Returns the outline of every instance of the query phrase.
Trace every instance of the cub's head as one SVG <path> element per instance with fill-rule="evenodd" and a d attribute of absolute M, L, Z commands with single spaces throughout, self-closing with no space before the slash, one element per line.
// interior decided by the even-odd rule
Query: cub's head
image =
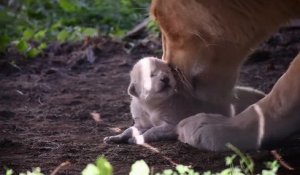
<path fill-rule="evenodd" d="M 138 61 L 134 66 L 130 74 L 131 81 L 128 90 L 128 94 L 141 100 L 147 101 L 160 100 L 158 101 L 164 100 L 173 95 L 175 91 L 176 82 L 170 67 L 166 63 L 161 60 L 157 58 L 151 57 L 147 57 Z"/>

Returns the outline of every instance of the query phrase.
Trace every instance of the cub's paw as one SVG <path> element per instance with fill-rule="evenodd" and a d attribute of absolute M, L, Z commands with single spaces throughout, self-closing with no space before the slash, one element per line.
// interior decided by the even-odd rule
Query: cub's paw
<path fill-rule="evenodd" d="M 105 143 L 112 143 L 111 138 L 113 136 L 108 136 L 104 138 L 103 141 Z"/>
<path fill-rule="evenodd" d="M 117 135 L 115 136 L 109 136 L 104 138 L 103 141 L 105 143 L 124 143 L 128 142 L 121 137 Z"/>

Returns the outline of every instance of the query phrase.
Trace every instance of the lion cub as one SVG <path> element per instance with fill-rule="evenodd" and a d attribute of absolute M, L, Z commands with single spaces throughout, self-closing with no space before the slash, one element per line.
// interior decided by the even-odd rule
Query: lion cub
<path fill-rule="evenodd" d="M 128 92 L 132 99 L 130 106 L 133 120 L 134 120 L 134 125 L 118 135 L 104 138 L 105 142 L 142 144 L 148 142 L 163 140 L 177 139 L 176 126 L 181 120 L 193 115 L 201 112 L 210 113 L 216 113 L 230 116 L 230 109 L 222 109 L 222 107 L 215 106 L 212 104 L 203 103 L 195 98 L 190 94 L 184 91 L 182 82 L 176 77 L 169 66 L 160 59 L 152 57 L 147 57 L 138 61 L 134 66 L 130 74 L 130 84 L 128 88 Z M 253 103 L 253 98 L 248 98 L 247 106 Z"/>
<path fill-rule="evenodd" d="M 202 104 L 194 98 L 186 96 L 186 95 L 179 93 L 179 83 L 175 78 L 170 68 L 166 63 L 159 59 L 151 57 L 146 57 L 137 62 L 134 66 L 130 74 L 130 84 L 128 88 L 128 92 L 132 99 L 130 107 L 131 109 L 132 117 L 135 123 L 134 126 L 127 129 L 119 135 L 107 137 L 103 140 L 106 142 L 113 142 L 117 143 L 122 142 L 142 144 L 142 143 L 162 140 L 177 139 L 176 128 L 177 123 L 183 119 L 193 114 L 203 111 L 201 108 Z"/>

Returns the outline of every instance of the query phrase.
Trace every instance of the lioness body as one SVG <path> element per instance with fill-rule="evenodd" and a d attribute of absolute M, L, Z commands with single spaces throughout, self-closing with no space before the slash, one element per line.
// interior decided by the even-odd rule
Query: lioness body
<path fill-rule="evenodd" d="M 249 53 L 254 48 L 270 34 L 278 29 L 280 25 L 287 23 L 291 20 L 300 17 L 300 0 L 294 0 L 285 1 L 279 0 L 169 0 L 152 0 L 151 12 L 158 23 L 162 32 L 163 52 L 163 59 L 174 67 L 183 71 L 185 76 L 194 86 L 193 94 L 194 92 L 198 99 L 204 102 L 220 103 L 223 106 L 230 105 L 234 95 L 234 87 L 239 74 L 240 67 Z M 198 142 L 197 147 L 204 149 L 215 150 L 220 150 L 224 149 L 224 141 L 231 141 L 240 146 L 246 149 L 256 149 L 261 147 L 263 143 L 269 140 L 279 140 L 298 130 L 297 124 L 299 124 L 297 116 L 298 112 L 297 106 L 300 100 L 300 80 L 297 78 L 300 73 L 300 69 L 294 68 L 300 64 L 299 61 L 293 61 L 291 70 L 283 77 L 286 83 L 278 82 L 269 95 L 237 116 L 229 119 L 219 118 L 210 120 L 208 116 L 198 120 L 200 128 L 197 132 L 198 138 L 204 138 L 211 141 L 203 142 Z M 194 119 L 189 119 L 191 124 Z M 223 132 L 226 139 L 222 137 Z M 287 100 L 292 96 L 292 100 Z M 214 144 L 205 144 L 209 142 Z"/>
<path fill-rule="evenodd" d="M 250 52 L 261 42 L 273 32 L 277 30 L 280 25 L 287 23 L 292 19 L 296 18 L 300 18 L 300 0 L 291 0 L 287 1 L 277 0 L 187 0 L 152 0 L 151 13 L 159 25 L 162 33 L 163 51 L 163 60 L 183 71 L 186 76 L 194 85 L 198 98 L 204 101 L 210 101 L 222 103 L 227 103 L 232 100 L 234 87 L 239 73 L 240 67 Z"/>

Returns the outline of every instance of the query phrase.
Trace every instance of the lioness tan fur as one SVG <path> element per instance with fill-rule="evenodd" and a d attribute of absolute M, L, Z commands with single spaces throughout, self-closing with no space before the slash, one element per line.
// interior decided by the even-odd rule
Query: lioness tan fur
<path fill-rule="evenodd" d="M 271 33 L 277 30 L 279 26 L 294 18 L 300 17 L 300 0 L 294 0 L 285 1 L 279 0 L 217 0 L 152 0 L 151 13 L 158 23 L 162 32 L 163 46 L 163 60 L 182 70 L 190 81 L 194 81 L 195 87 L 198 97 L 206 101 L 220 101 L 220 99 L 230 101 L 233 95 L 233 88 L 238 77 L 239 70 L 241 65 L 251 50 Z"/>
<path fill-rule="evenodd" d="M 162 140 L 177 139 L 176 127 L 179 122 L 183 119 L 200 112 L 213 113 L 217 113 L 229 116 L 235 113 L 235 109 L 238 112 L 243 110 L 251 104 L 255 103 L 265 95 L 261 92 L 251 88 L 241 87 L 236 87 L 237 95 L 237 101 L 232 110 L 228 108 L 222 109 L 221 106 L 216 106 L 213 104 L 204 103 L 190 95 L 190 93 L 186 93 L 182 83 L 177 76 L 165 62 L 159 59 L 151 57 L 147 57 L 138 61 L 134 66 L 130 74 L 130 84 L 128 88 L 128 92 L 132 99 L 130 107 L 133 120 L 135 124 L 119 135 L 107 137 L 103 140 L 106 142 L 113 142 L 118 143 L 122 142 L 127 143 L 133 143 L 142 144 L 146 142 L 150 142 Z"/>
<path fill-rule="evenodd" d="M 188 80 L 193 84 L 194 92 L 198 99 L 204 102 L 219 103 L 224 106 L 230 105 L 234 96 L 234 87 L 239 74 L 240 67 L 251 50 L 282 25 L 287 23 L 291 20 L 300 17 L 300 0 L 291 0 L 287 1 L 277 0 L 152 0 L 151 13 L 159 25 L 162 33 L 163 51 L 163 60 L 182 71 Z M 278 130 L 278 135 L 273 135 L 274 141 L 287 136 L 298 128 L 291 124 L 296 120 L 286 114 L 297 112 L 295 109 L 290 107 L 296 105 L 294 100 L 284 100 L 284 104 L 281 100 L 286 93 L 278 94 L 280 91 L 287 89 L 291 90 L 294 99 L 300 99 L 297 75 L 300 71 L 296 70 L 294 75 L 291 73 L 285 75 L 289 82 L 295 81 L 292 85 L 279 83 L 274 90 L 263 103 L 257 103 L 257 109 L 269 114 L 264 116 L 263 121 L 267 124 L 272 123 L 273 118 L 271 114 L 280 121 L 285 123 L 274 125 L 274 130 Z M 246 138 L 248 135 L 256 132 L 253 122 L 256 123 L 257 119 L 252 118 L 256 115 L 253 107 L 243 112 L 244 118 L 236 117 L 230 119 L 235 125 L 233 130 L 243 126 L 245 132 L 239 132 Z M 236 136 L 235 143 L 241 145 L 251 142 L 246 149 L 256 149 L 262 146 L 252 139 L 248 142 Z M 212 133 L 206 132 L 201 133 L 201 137 L 206 137 L 216 141 L 221 137 Z M 205 147 L 205 149 L 218 150 L 213 148 L 223 148 L 224 144 L 218 145 L 217 142 L 211 147 Z M 228 130 L 221 126 L 218 131 L 226 133 Z M 226 136 L 230 138 L 235 137 L 234 133 L 232 132 Z M 269 135 L 271 131 L 264 128 L 265 135 Z M 225 125 L 223 120 L 213 122 Z M 262 137 L 261 143 L 265 142 L 266 137 Z M 288 124 L 292 125 L 292 128 L 286 128 Z M 292 66 L 299 63 L 295 61 Z M 280 108 L 274 110 L 279 104 Z"/>

